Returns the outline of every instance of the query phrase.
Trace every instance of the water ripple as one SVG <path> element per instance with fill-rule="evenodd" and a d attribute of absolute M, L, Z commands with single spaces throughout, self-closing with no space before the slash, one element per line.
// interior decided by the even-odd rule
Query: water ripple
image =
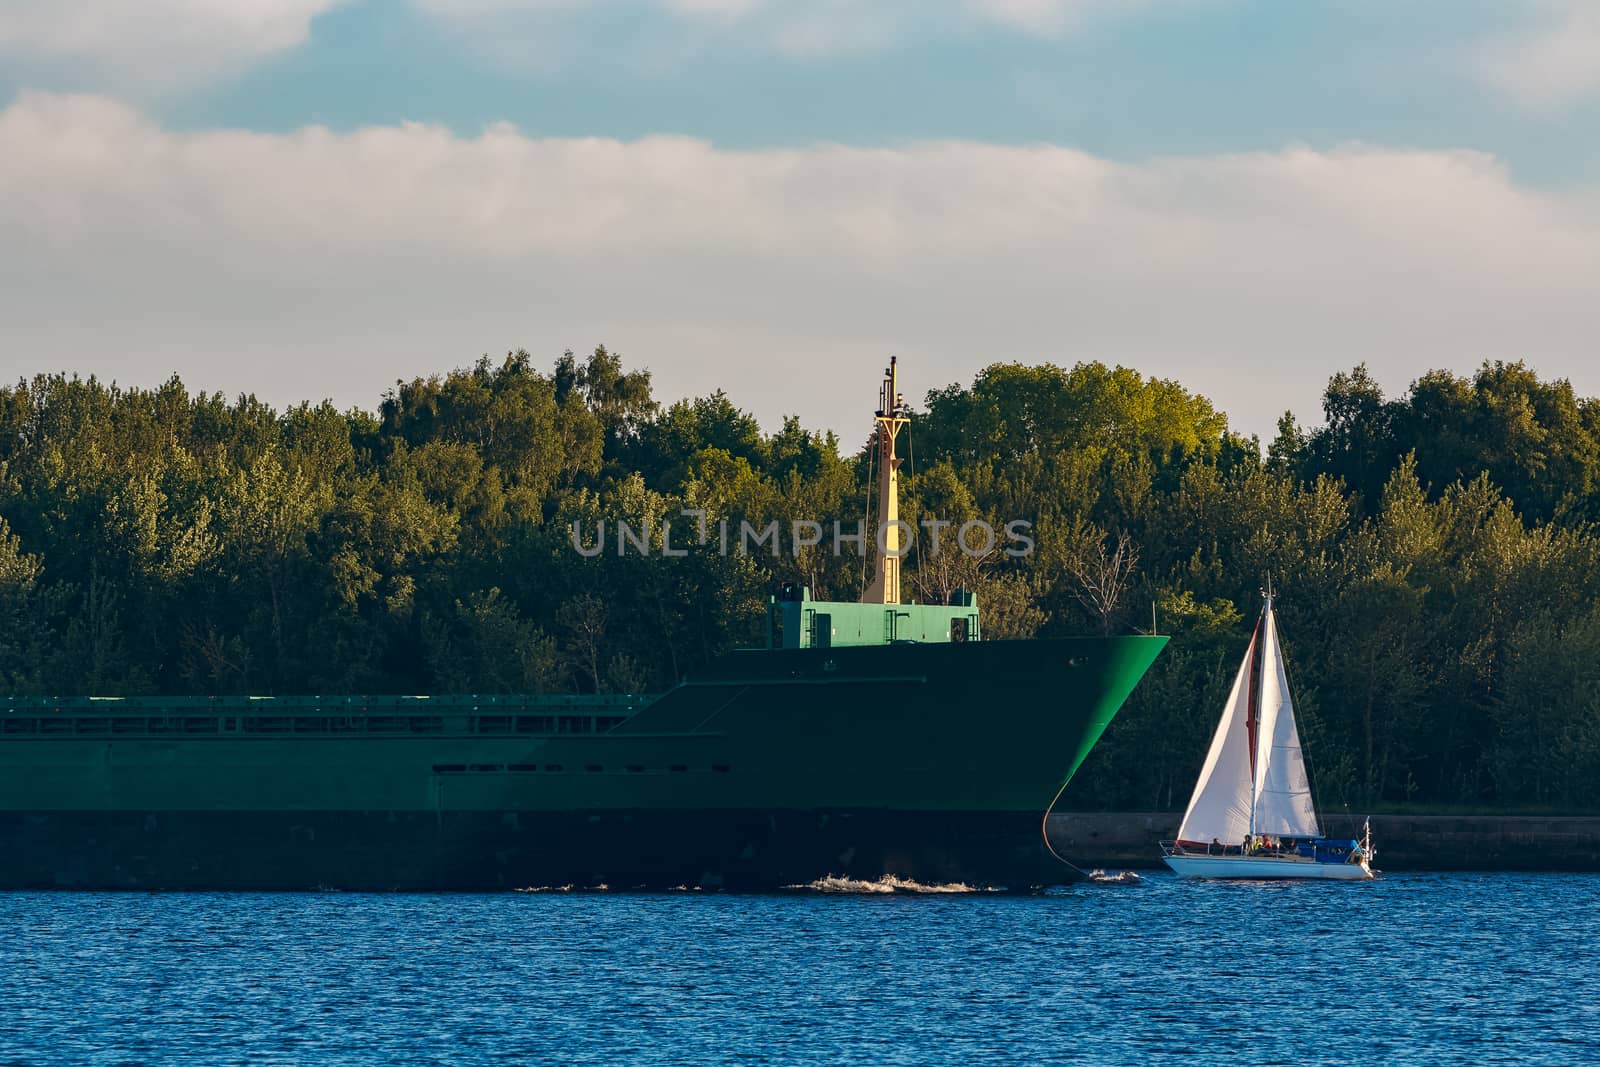
<path fill-rule="evenodd" d="M 1571 875 L 1394 875 L 1370 884 L 1197 884 L 1152 874 L 1133 893 L 1094 883 L 1037 896 L 920 892 L 905 887 L 821 886 L 785 895 L 545 893 L 486 896 L 317 894 L 4 894 L 0 907 L 0 1062 L 39 1063 L 704 1063 L 874 1062 L 880 1064 L 1172 1062 L 1193 1063 L 1345 1063 L 1354 1059 L 1438 1063 L 1576 1063 L 1600 1058 L 1599 877 Z"/>

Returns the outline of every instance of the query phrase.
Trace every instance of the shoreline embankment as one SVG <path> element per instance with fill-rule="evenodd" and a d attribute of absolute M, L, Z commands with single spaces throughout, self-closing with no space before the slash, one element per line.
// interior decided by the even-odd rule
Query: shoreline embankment
<path fill-rule="evenodd" d="M 1390 871 L 1600 871 L 1600 816 L 1448 815 L 1373 814 L 1371 822 L 1377 868 Z M 1159 842 L 1174 839 L 1182 813 L 1122 813 L 1054 813 L 1047 820 L 1051 844 L 1059 853 L 1080 867 L 1161 868 Z M 1361 818 L 1351 820 L 1341 815 L 1323 825 L 1328 836 L 1360 835 Z"/>

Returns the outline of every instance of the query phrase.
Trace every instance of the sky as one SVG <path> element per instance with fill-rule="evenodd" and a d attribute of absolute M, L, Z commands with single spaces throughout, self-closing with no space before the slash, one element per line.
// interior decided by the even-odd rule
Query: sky
<path fill-rule="evenodd" d="M 883 361 L 899 355 L 908 397 L 961 381 L 995 361 L 1120 363 L 1207 394 L 1241 431 L 1270 438 L 1283 410 L 1315 425 L 1328 376 L 1364 361 L 1391 393 L 1434 367 L 1468 374 L 1486 359 L 1521 359 L 1593 396 L 1600 388 L 1600 0 L 104 0 L 0 0 L 0 380 L 64 370 L 146 387 L 179 373 L 191 389 L 372 408 L 394 382 L 524 347 L 542 361 L 603 343 L 652 372 L 659 399 L 726 391 L 774 430 L 781 415 L 864 439 Z"/>

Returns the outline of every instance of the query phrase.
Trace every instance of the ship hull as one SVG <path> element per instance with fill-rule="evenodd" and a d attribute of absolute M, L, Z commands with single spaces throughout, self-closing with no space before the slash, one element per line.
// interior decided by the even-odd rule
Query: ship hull
<path fill-rule="evenodd" d="M 802 886 L 830 876 L 873 881 L 888 875 L 925 884 L 1026 888 L 1069 881 L 1074 873 L 1046 851 L 1037 814 L 988 812 L 776 811 L 473 812 L 441 816 L 412 812 L 116 812 L 65 812 L 0 816 L 0 834 L 8 844 L 6 887 L 11 889 L 357 891 L 497 891 L 550 888 L 770 890 Z"/>
<path fill-rule="evenodd" d="M 500 890 L 541 886 L 780 888 L 834 875 L 1023 888 L 1073 880 L 1077 872 L 1049 854 L 1041 818 L 1161 649 L 1160 637 L 738 652 L 655 698 L 485 697 L 69 701 L 11 700 L 0 718 L 0 888 L 189 889 Z"/>

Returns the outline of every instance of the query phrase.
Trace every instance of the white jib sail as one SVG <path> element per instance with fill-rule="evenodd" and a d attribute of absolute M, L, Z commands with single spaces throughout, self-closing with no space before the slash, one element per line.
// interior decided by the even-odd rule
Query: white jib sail
<path fill-rule="evenodd" d="M 1179 830 L 1179 841 L 1208 844 L 1214 840 L 1226 845 L 1239 845 L 1249 832 L 1252 782 L 1248 725 L 1251 665 L 1257 638 L 1253 635 Z"/>
<path fill-rule="evenodd" d="M 1256 782 L 1254 828 L 1256 834 L 1298 837 L 1320 837 L 1287 683 L 1285 668 L 1275 622 L 1275 614 L 1268 603 L 1264 632 L 1262 686 L 1257 737 Z"/>

